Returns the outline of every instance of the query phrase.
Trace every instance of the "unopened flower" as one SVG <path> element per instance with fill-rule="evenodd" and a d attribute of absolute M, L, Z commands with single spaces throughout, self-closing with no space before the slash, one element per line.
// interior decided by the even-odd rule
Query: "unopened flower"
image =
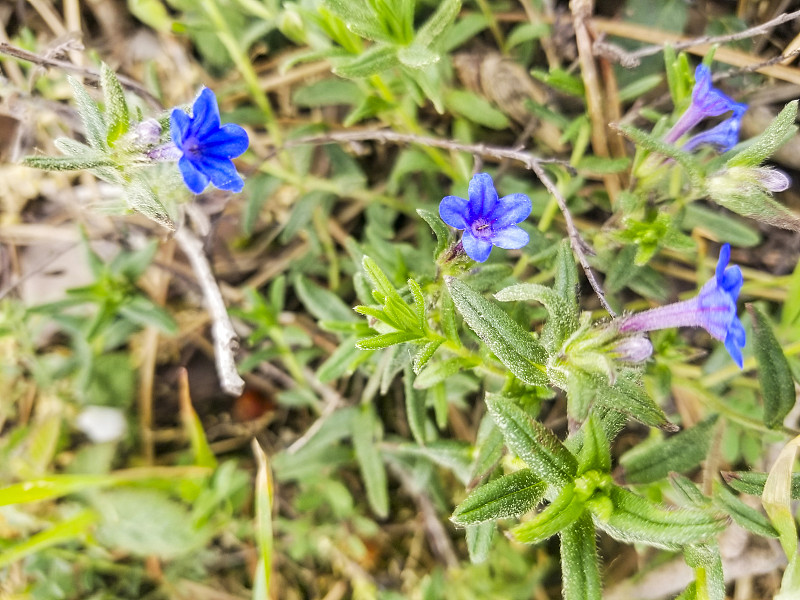
<path fill-rule="evenodd" d="M 734 166 L 720 171 L 710 176 L 707 181 L 708 195 L 721 202 L 727 199 L 747 199 L 756 198 L 786 190 L 791 184 L 790 178 L 783 172 L 777 169 L 769 167 L 754 167 Z"/>
<path fill-rule="evenodd" d="M 625 337 L 616 342 L 612 349 L 613 355 L 620 361 L 631 363 L 640 363 L 645 361 L 652 356 L 653 350 L 652 344 L 648 338 L 643 335 L 634 335 Z"/>
<path fill-rule="evenodd" d="M 235 124 L 221 125 L 217 102 L 214 92 L 208 88 L 203 88 L 192 106 L 192 116 L 177 108 L 172 110 L 170 118 L 170 131 L 173 144 L 180 153 L 178 165 L 185 183 L 192 192 L 201 193 L 210 182 L 219 189 L 240 192 L 243 188 L 244 184 L 231 159 L 241 155 L 249 145 L 248 135 L 243 128 Z"/>
<path fill-rule="evenodd" d="M 622 318 L 617 331 L 624 333 L 641 332 L 674 327 L 692 326 L 705 328 L 712 337 L 723 342 L 730 355 L 739 367 L 743 366 L 742 349 L 746 341 L 744 328 L 736 313 L 736 304 L 743 282 L 742 270 L 737 266 L 727 267 L 730 257 L 730 245 L 725 243 L 721 248 L 715 276 L 703 286 L 697 296 L 688 300 L 656 308 Z"/>
<path fill-rule="evenodd" d="M 480 173 L 473 176 L 468 188 L 468 199 L 454 196 L 446 196 L 440 203 L 439 212 L 443 221 L 454 228 L 464 230 L 461 243 L 468 256 L 478 262 L 486 261 L 493 245 L 506 249 L 518 249 L 529 243 L 529 235 L 517 225 L 528 217 L 532 209 L 531 200 L 524 194 L 518 193 L 499 198 L 490 175 L 485 173 Z"/>
<path fill-rule="evenodd" d="M 689 106 L 665 137 L 665 141 L 669 143 L 675 142 L 706 118 L 719 116 L 729 112 L 734 112 L 733 120 L 721 129 L 714 133 L 709 141 L 702 139 L 695 141 L 692 147 L 696 147 L 704 143 L 716 143 L 721 140 L 731 147 L 737 142 L 730 144 L 732 133 L 735 129 L 736 141 L 738 141 L 738 131 L 742 116 L 747 109 L 747 104 L 738 103 L 722 92 L 712 86 L 711 73 L 707 66 L 700 64 L 695 70 L 695 85 L 692 92 L 692 100 Z"/>

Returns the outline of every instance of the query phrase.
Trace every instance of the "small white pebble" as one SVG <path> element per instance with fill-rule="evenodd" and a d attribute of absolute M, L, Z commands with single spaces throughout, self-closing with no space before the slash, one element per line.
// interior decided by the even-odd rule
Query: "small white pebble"
<path fill-rule="evenodd" d="M 92 442 L 99 443 L 115 441 L 123 436 L 127 427 L 125 416 L 121 409 L 104 406 L 88 406 L 76 417 L 75 426 L 88 437 Z"/>

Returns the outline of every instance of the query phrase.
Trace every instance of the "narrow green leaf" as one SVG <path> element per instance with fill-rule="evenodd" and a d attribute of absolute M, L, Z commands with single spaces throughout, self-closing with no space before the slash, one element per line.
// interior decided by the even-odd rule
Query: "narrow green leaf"
<path fill-rule="evenodd" d="M 726 167 L 741 166 L 757 166 L 771 156 L 790 139 L 794 136 L 798 129 L 795 123 L 798 111 L 798 100 L 793 100 L 786 105 L 779 114 L 762 133 L 753 144 L 737 154 L 727 162 Z"/>
<path fill-rule="evenodd" d="M 211 472 L 208 468 L 194 467 L 147 467 L 119 470 L 109 474 L 99 475 L 88 474 L 82 475 L 53 475 L 0 487 L 0 506 L 24 503 L 57 498 L 91 489 L 108 487 L 143 481 L 171 480 L 176 481 L 210 476 Z"/>
<path fill-rule="evenodd" d="M 695 228 L 699 228 L 709 231 L 719 240 L 735 243 L 737 247 L 753 247 L 761 243 L 761 235 L 754 227 L 723 211 L 709 209 L 696 203 L 691 203 L 686 208 L 681 225 L 683 229 L 689 231 Z"/>
<path fill-rule="evenodd" d="M 74 157 L 70 156 L 62 157 L 34 156 L 28 156 L 23 159 L 23 164 L 30 167 L 45 170 L 58 171 L 82 170 L 100 167 L 111 167 L 115 165 L 114 161 L 99 154 L 90 154 L 82 157 Z"/>
<path fill-rule="evenodd" d="M 425 47 L 430 46 L 444 33 L 447 28 L 457 17 L 461 7 L 461 0 L 441 0 L 438 5 L 435 11 L 418 30 L 415 37 L 415 43 Z"/>
<path fill-rule="evenodd" d="M 492 540 L 497 526 L 494 522 L 489 521 L 479 524 L 466 527 L 466 539 L 470 560 L 474 564 L 479 564 L 486 561 L 491 550 Z"/>
<path fill-rule="evenodd" d="M 471 480 L 470 468 L 472 460 L 473 447 L 469 443 L 458 440 L 435 440 L 421 446 L 414 444 L 403 444 L 393 447 L 391 452 L 398 455 L 423 457 L 437 465 L 450 470 L 462 484 L 467 485 Z"/>
<path fill-rule="evenodd" d="M 457 525 L 462 526 L 472 525 L 487 521 L 493 521 L 498 519 L 519 516 L 534 508 L 543 498 L 547 485 L 534 475 L 530 469 L 523 469 L 492 481 L 476 489 L 461 503 L 456 508 L 450 519 Z"/>
<path fill-rule="evenodd" d="M 684 472 L 698 465 L 707 455 L 713 435 L 713 431 L 718 418 L 718 414 L 713 414 L 691 428 L 655 444 L 646 444 L 635 447 L 621 457 L 620 462 L 624 469 L 626 480 L 633 483 L 650 483 L 664 478 L 671 472 Z"/>
<path fill-rule="evenodd" d="M 546 508 L 531 519 L 513 528 L 511 532 L 516 540 L 523 543 L 535 544 L 545 540 L 562 531 L 580 518 L 586 511 L 585 503 L 576 493 L 574 484 L 568 484 L 561 489 L 558 495 Z"/>
<path fill-rule="evenodd" d="M 415 441 L 421 445 L 425 445 L 427 437 L 425 432 L 426 428 L 426 415 L 425 394 L 420 392 L 414 388 L 414 376 L 410 365 L 406 365 L 403 378 L 406 414 L 408 424 Z"/>
<path fill-rule="evenodd" d="M 105 111 L 105 119 L 108 124 L 107 145 L 112 146 L 123 135 L 128 131 L 130 124 L 129 110 L 123 89 L 116 75 L 106 64 L 102 62 L 101 69 L 101 85 L 104 93 Z"/>
<path fill-rule="evenodd" d="M 754 339 L 754 352 L 758 366 L 758 377 L 764 403 L 764 424 L 771 428 L 781 427 L 784 419 L 795 404 L 796 400 L 795 388 L 789 364 L 766 316 L 754 304 L 747 304 L 746 307 L 753 321 Z"/>
<path fill-rule="evenodd" d="M 425 300 L 420 286 L 415 280 L 409 279 L 407 283 L 410 291 L 414 299 L 414 309 L 416 312 L 419 322 L 419 328 L 424 331 L 427 327 L 427 323 L 425 311 Z"/>
<path fill-rule="evenodd" d="M 375 44 L 357 57 L 351 59 L 339 61 L 334 67 L 333 72 L 342 77 L 355 79 L 376 75 L 399 65 L 396 48 L 392 46 L 380 44 Z"/>
<path fill-rule="evenodd" d="M 450 234 L 446 225 L 436 213 L 423 209 L 417 209 L 418 215 L 428 224 L 435 235 L 437 241 L 434 253 L 434 258 L 437 258 L 448 246 L 450 238 Z"/>
<path fill-rule="evenodd" d="M 725 583 L 720 552 L 717 543 L 712 543 L 691 545 L 685 548 L 684 555 L 687 564 L 695 569 L 696 581 L 696 596 L 705 600 L 725 600 L 726 596 L 725 589 Z"/>
<path fill-rule="evenodd" d="M 635 374 L 620 371 L 613 385 L 609 385 L 603 377 L 597 377 L 593 379 L 596 390 L 596 402 L 605 407 L 625 414 L 646 425 L 659 428 L 668 431 L 677 431 L 678 427 L 669 421 L 663 411 L 640 385 L 634 380 Z"/>
<path fill-rule="evenodd" d="M 352 369 L 358 361 L 371 353 L 369 352 L 364 352 L 356 346 L 356 340 L 353 336 L 343 340 L 337 348 L 320 366 L 316 374 L 320 382 L 326 383 L 339 378 Z"/>
<path fill-rule="evenodd" d="M 375 433 L 376 419 L 373 407 L 369 405 L 362 405 L 353 420 L 351 433 L 356 457 L 366 490 L 367 498 L 372 511 L 380 518 L 387 518 L 389 509 L 388 488 L 388 482 L 381 452 L 376 445 Z"/>
<path fill-rule="evenodd" d="M 415 389 L 427 389 L 445 380 L 451 376 L 465 369 L 473 368 L 476 364 L 475 359 L 464 357 L 454 357 L 449 359 L 430 364 L 419 373 L 414 383 Z"/>
<path fill-rule="evenodd" d="M 273 480 L 268 457 L 254 437 L 252 441 L 252 449 L 257 461 L 258 466 L 255 483 L 256 526 L 255 531 L 259 549 L 258 554 L 259 558 L 256 577 L 257 585 L 263 592 L 262 598 L 268 598 L 272 571 L 273 539 L 272 514 L 273 510 Z"/>
<path fill-rule="evenodd" d="M 578 466 L 575 457 L 566 449 L 553 432 L 537 421 L 532 419 L 509 398 L 487 394 L 485 401 L 491 415 L 503 433 L 506 443 L 531 469 L 533 473 L 553 487 L 560 489 L 574 481 Z"/>
<path fill-rule="evenodd" d="M 730 516 L 738 524 L 743 528 L 762 537 L 778 538 L 778 533 L 766 517 L 757 510 L 747 505 L 734 494 L 724 485 L 717 481 L 713 481 L 714 502 L 716 506 Z"/>
<path fill-rule="evenodd" d="M 464 90 L 449 90 L 445 95 L 445 103 L 447 108 L 454 113 L 482 126 L 498 130 L 507 129 L 510 125 L 509 119 L 503 112 L 496 108 L 486 99 L 472 92 Z"/>
<path fill-rule="evenodd" d="M 218 464 L 215 456 L 209 445 L 201 422 L 192 405 L 187 370 L 182 368 L 179 375 L 179 391 L 180 415 L 184 430 L 190 441 L 194 458 L 194 463 L 198 466 L 214 469 Z"/>
<path fill-rule="evenodd" d="M 663 505 L 657 504 L 617 486 L 612 486 L 607 493 L 614 507 L 611 515 L 595 514 L 595 523 L 614 538 L 626 543 L 642 543 L 659 548 L 675 550 L 686 544 L 699 542 L 723 530 L 726 520 L 697 509 L 670 509 Z"/>
<path fill-rule="evenodd" d="M 23 541 L 4 549 L 0 555 L 0 568 L 3 568 L 28 556 L 40 553 L 48 548 L 71 541 L 87 534 L 91 525 L 97 520 L 97 516 L 93 511 L 84 510 L 44 531 L 31 536 Z"/>
<path fill-rule="evenodd" d="M 521 380 L 532 385 L 547 385 L 549 382 L 543 366 L 546 362 L 546 351 L 529 333 L 525 331 L 500 308 L 486 299 L 464 283 L 452 277 L 447 277 L 446 283 L 456 306 L 470 327 L 509 370 Z"/>
<path fill-rule="evenodd" d="M 703 494 L 695 483 L 691 481 L 688 477 L 675 473 L 670 473 L 669 480 L 673 487 L 682 497 L 684 501 L 682 504 L 688 504 L 700 507 L 708 507 L 711 501 L 708 497 Z"/>
<path fill-rule="evenodd" d="M 385 348 L 394 345 L 419 339 L 419 337 L 413 333 L 402 331 L 396 331 L 365 338 L 360 340 L 356 343 L 356 347 L 363 350 L 373 350 Z"/>
<path fill-rule="evenodd" d="M 156 194 L 147 182 L 139 178 L 134 178 L 125 189 L 126 201 L 129 208 L 142 214 L 171 231 L 175 231 L 175 226 L 166 208 L 162 203 Z"/>
<path fill-rule="evenodd" d="M 347 29 L 360 36 L 372 40 L 391 41 L 391 38 L 369 2 L 355 3 L 345 0 L 325 0 L 324 6 L 346 24 Z"/>
<path fill-rule="evenodd" d="M 294 288 L 300 300 L 308 311 L 319 321 L 354 321 L 359 320 L 352 313 L 352 309 L 343 302 L 340 296 L 300 275 L 294 281 Z"/>
<path fill-rule="evenodd" d="M 573 299 L 568 299 L 566 295 L 561 295 L 555 290 L 542 285 L 530 283 L 521 283 L 504 288 L 495 294 L 495 298 L 501 302 L 518 301 L 535 301 L 540 303 L 547 309 L 549 317 L 542 333 L 542 344 L 552 354 L 560 350 L 561 346 L 568 336 L 576 330 L 578 326 L 577 314 L 573 309 L 575 295 L 574 290 L 570 295 Z"/>
<path fill-rule="evenodd" d="M 563 591 L 564 600 L 602 600 L 602 582 L 600 574 L 596 543 L 596 534 L 594 525 L 591 518 L 588 514 L 583 514 L 579 519 L 561 531 L 561 556 Z"/>
<path fill-rule="evenodd" d="M 439 338 L 430 341 L 425 344 L 414 357 L 412 361 L 414 372 L 418 374 L 426 365 L 436 351 L 445 340 L 443 338 Z"/>
<path fill-rule="evenodd" d="M 583 433 L 583 443 L 578 458 L 578 473 L 579 475 L 591 470 L 595 470 L 604 473 L 609 472 L 611 467 L 611 460 L 609 443 L 604 430 L 595 413 L 590 413 L 588 419 L 584 422 L 582 427 Z"/>
<path fill-rule="evenodd" d="M 730 472 L 722 472 L 723 478 L 727 484 L 731 486 L 736 491 L 750 495 L 759 496 L 763 494 L 768 474 L 763 472 L 746 471 Z M 792 473 L 790 488 L 792 500 L 800 500 L 800 472 Z"/>
<path fill-rule="evenodd" d="M 429 65 L 437 63 L 442 58 L 438 53 L 418 44 L 415 43 L 408 46 L 400 47 L 397 52 L 397 58 L 401 64 L 411 69 L 421 69 Z"/>
<path fill-rule="evenodd" d="M 72 77 L 67 77 L 72 88 L 78 111 L 84 125 L 86 138 L 90 146 L 96 150 L 103 151 L 108 149 L 107 142 L 107 126 L 96 102 L 91 98 L 82 84 Z"/>

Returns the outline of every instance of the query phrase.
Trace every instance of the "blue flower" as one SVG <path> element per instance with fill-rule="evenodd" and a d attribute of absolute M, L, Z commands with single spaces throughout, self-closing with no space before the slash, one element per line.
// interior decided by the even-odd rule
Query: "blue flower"
<path fill-rule="evenodd" d="M 469 199 L 452 196 L 444 197 L 440 204 L 439 213 L 444 222 L 455 228 L 464 230 L 461 243 L 468 256 L 478 262 L 486 261 L 493 245 L 506 249 L 519 249 L 529 242 L 529 235 L 516 225 L 528 217 L 532 209 L 532 202 L 526 195 L 519 193 L 499 198 L 490 175 L 485 173 L 480 173 L 473 176 L 468 188 Z"/>
<path fill-rule="evenodd" d="M 742 105 L 737 105 L 732 116 L 710 129 L 695 135 L 690 138 L 682 148 L 685 151 L 690 151 L 701 145 L 705 144 L 715 146 L 722 152 L 726 152 L 738 144 L 742 118 L 747 107 L 741 108 Z"/>
<path fill-rule="evenodd" d="M 703 327 L 713 338 L 724 342 L 725 346 L 732 358 L 741 369 L 743 365 L 742 349 L 745 345 L 746 337 L 743 326 L 736 313 L 736 304 L 743 282 L 742 270 L 737 266 L 727 268 L 730 257 L 730 245 L 725 243 L 721 248 L 715 276 L 703 286 L 697 296 L 688 300 L 656 308 L 622 318 L 619 327 L 619 332 L 626 333 L 648 331 L 667 328 L 688 326 Z"/>
<path fill-rule="evenodd" d="M 713 87 L 711 73 L 707 66 L 700 64 L 695 70 L 695 85 L 692 92 L 692 100 L 690 105 L 665 137 L 665 142 L 674 143 L 680 138 L 706 118 L 719 116 L 729 112 L 734 112 L 734 122 L 730 123 L 715 135 L 724 137 L 724 142 L 731 147 L 738 141 L 739 126 L 742 116 L 747 109 L 747 105 L 736 102 L 721 91 Z M 716 143 L 716 141 L 706 141 L 702 140 L 694 144 L 693 148 L 702 143 Z M 735 129 L 735 140 L 731 145 L 731 132 Z"/>
<path fill-rule="evenodd" d="M 170 131 L 173 142 L 181 154 L 178 165 L 185 183 L 192 192 L 200 194 L 210 182 L 219 189 L 240 192 L 245 184 L 236 170 L 231 159 L 240 155 L 246 150 L 249 144 L 248 135 L 240 125 L 228 124 L 221 126 L 219 112 L 214 92 L 208 88 L 203 88 L 192 106 L 192 116 L 187 115 L 182 109 L 173 109 L 170 118 Z"/>

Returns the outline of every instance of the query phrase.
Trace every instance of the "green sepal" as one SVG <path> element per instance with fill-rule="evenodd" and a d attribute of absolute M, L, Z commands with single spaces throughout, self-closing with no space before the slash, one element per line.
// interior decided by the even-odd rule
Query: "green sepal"
<path fill-rule="evenodd" d="M 536 476 L 530 469 L 525 469 L 503 476 L 477 488 L 462 502 L 457 506 L 450 519 L 455 525 L 466 526 L 499 519 L 519 516 L 534 508 L 543 498 L 547 485 Z"/>
<path fill-rule="evenodd" d="M 641 445 L 634 448 L 621 457 L 620 462 L 624 469 L 626 480 L 632 483 L 650 483 L 664 478 L 671 472 L 684 472 L 698 465 L 707 455 L 713 435 L 713 430 L 718 418 L 718 414 L 713 414 L 691 428 L 658 443 Z"/>
<path fill-rule="evenodd" d="M 726 167 L 743 166 L 747 167 L 759 165 L 773 154 L 790 139 L 794 136 L 798 129 L 795 123 L 798 111 L 798 100 L 793 100 L 786 105 L 779 114 L 752 144 L 744 150 L 738 153 L 726 163 Z"/>
<path fill-rule="evenodd" d="M 714 503 L 719 509 L 730 515 L 733 520 L 744 529 L 763 537 L 779 538 L 778 532 L 772 525 L 767 517 L 755 509 L 747 505 L 734 494 L 722 483 L 715 481 L 713 483 Z"/>
<path fill-rule="evenodd" d="M 590 516 L 585 513 L 573 523 L 562 530 L 560 534 L 561 542 L 560 546 L 563 588 L 563 596 L 565 600 L 602 600 L 602 580 L 600 574 L 596 543 L 596 533 L 594 525 Z"/>
<path fill-rule="evenodd" d="M 543 366 L 546 362 L 546 351 L 529 333 L 525 331 L 502 310 L 464 283 L 452 277 L 445 277 L 447 286 L 457 308 L 470 328 L 478 335 L 501 362 L 518 378 L 528 384 L 543 386 L 549 384 Z"/>
<path fill-rule="evenodd" d="M 609 443 L 605 432 L 596 415 L 592 412 L 581 428 L 583 432 L 583 437 L 581 449 L 578 455 L 578 476 L 588 471 L 593 470 L 603 473 L 609 472 L 611 467 L 611 459 Z"/>
<path fill-rule="evenodd" d="M 560 532 L 572 524 L 585 513 L 585 502 L 576 492 L 575 484 L 570 483 L 562 488 L 556 498 L 543 510 L 531 519 L 513 528 L 511 532 L 515 539 L 522 543 L 535 544 L 545 540 Z"/>
<path fill-rule="evenodd" d="M 487 394 L 485 401 L 491 415 L 502 432 L 508 446 L 538 477 L 557 489 L 572 484 L 577 473 L 578 465 L 576 459 L 564 446 L 552 431 L 530 417 L 509 398 L 501 396 Z"/>
<path fill-rule="evenodd" d="M 351 432 L 355 454 L 365 487 L 367 499 L 371 509 L 380 518 L 385 518 L 389 511 L 388 481 L 380 449 L 377 447 L 375 435 L 376 425 L 376 417 L 372 405 L 362 405 L 357 411 L 353 420 Z"/>
<path fill-rule="evenodd" d="M 106 64 L 102 62 L 101 69 L 101 85 L 104 93 L 105 111 L 105 117 L 108 129 L 106 141 L 109 146 L 113 146 L 116 141 L 129 130 L 130 122 L 129 110 L 123 89 L 116 75 Z"/>
<path fill-rule="evenodd" d="M 72 77 L 67 77 L 72 88 L 77 107 L 77 111 L 84 125 L 86 138 L 92 148 L 99 151 L 104 151 L 108 149 L 107 141 L 107 126 L 97 104 L 89 95 L 82 84 Z"/>
<path fill-rule="evenodd" d="M 764 403 L 764 423 L 767 427 L 774 428 L 782 426 L 783 421 L 796 402 L 796 396 L 794 383 L 788 362 L 766 316 L 754 304 L 747 304 L 746 307 L 753 321 L 754 338 L 754 352 L 758 366 L 758 377 Z"/>
<path fill-rule="evenodd" d="M 614 506 L 610 515 L 593 513 L 597 526 L 619 541 L 627 543 L 642 543 L 659 548 L 676 550 L 687 544 L 699 542 L 725 529 L 725 519 L 700 510 L 687 508 L 671 509 L 653 502 L 617 486 L 611 486 L 606 493 Z"/>

